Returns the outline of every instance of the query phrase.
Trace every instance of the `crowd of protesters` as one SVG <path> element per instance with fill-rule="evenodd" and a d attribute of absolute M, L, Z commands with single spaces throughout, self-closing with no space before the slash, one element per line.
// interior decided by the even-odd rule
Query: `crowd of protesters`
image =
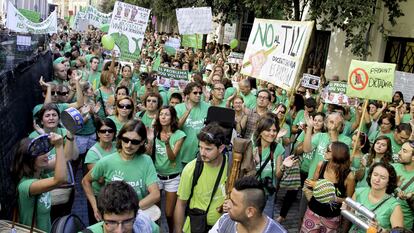
<path fill-rule="evenodd" d="M 82 186 L 88 201 L 89 223 L 91 232 L 158 232 L 160 221 L 154 222 L 145 216 L 145 211 L 165 199 L 165 212 L 168 232 L 195 232 L 196 220 L 187 216 L 195 210 L 205 211 L 206 228 L 212 232 L 287 232 L 282 226 L 293 203 L 299 200 L 298 232 L 365 232 L 340 215 L 341 211 L 351 207 L 344 204 L 347 197 L 354 199 L 375 213 L 375 219 L 364 219 L 371 226 L 385 232 L 395 229 L 413 230 L 414 217 L 414 135 L 414 100 L 405 104 L 402 92 L 396 92 L 391 102 L 369 101 L 365 112 L 362 100 L 353 106 L 325 104 L 320 94 L 329 81 L 323 74 L 323 69 L 311 68 L 308 72 L 322 77 L 319 90 L 302 87 L 299 81 L 290 93 L 270 83 L 242 75 L 240 65 L 227 62 L 231 47 L 210 42 L 203 49 L 185 48 L 176 49 L 175 54 L 167 54 L 165 44 L 170 38 L 179 38 L 179 34 L 146 32 L 140 55 L 135 61 L 120 61 L 114 51 L 104 51 L 100 41 L 104 33 L 92 27 L 80 34 L 65 26 L 60 26 L 59 33 L 51 35 L 47 47 L 53 55 L 54 74 L 51 82 L 39 81 L 43 90 L 44 102 L 33 109 L 34 131 L 18 143 L 13 166 L 13 170 L 19 196 L 19 222 L 30 226 L 33 215 L 36 211 L 36 226 L 50 233 L 52 221 L 71 212 L 74 194 L 64 203 L 56 202 L 53 190 L 65 183 L 68 170 L 66 162 L 70 160 L 74 171 L 83 172 Z M 229 195 L 226 189 L 231 151 L 225 141 L 225 129 L 216 124 L 204 126 L 210 106 L 234 109 L 234 137 L 251 140 L 256 179 L 246 177 L 238 181 Z M 158 84 L 158 73 L 153 69 L 156 62 L 161 66 L 188 71 L 188 84 L 184 87 L 165 87 Z M 60 125 L 60 113 L 70 107 L 78 108 L 84 120 L 84 127 L 73 134 Z M 28 148 L 31 140 L 46 132 L 54 149 L 37 157 L 30 154 Z M 275 198 L 281 189 L 287 190 L 280 210 L 275 210 Z M 199 160 L 205 165 L 193 185 Z M 224 210 L 224 214 L 216 210 L 221 206 Z"/>

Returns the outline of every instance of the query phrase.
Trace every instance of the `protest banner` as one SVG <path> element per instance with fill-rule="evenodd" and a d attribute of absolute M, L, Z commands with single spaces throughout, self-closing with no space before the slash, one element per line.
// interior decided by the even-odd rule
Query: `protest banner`
<path fill-rule="evenodd" d="M 243 53 L 231 52 L 228 57 L 228 62 L 232 64 L 237 64 L 242 65 L 244 55 Z"/>
<path fill-rule="evenodd" d="M 199 7 L 195 8 L 180 8 L 176 9 L 176 17 L 177 17 L 179 33 L 182 35 L 197 34 L 209 34 L 212 30 L 212 12 L 211 7 Z"/>
<path fill-rule="evenodd" d="M 188 77 L 188 71 L 175 69 L 167 67 L 160 66 L 158 69 L 158 83 L 164 87 L 168 89 L 172 87 L 177 87 L 181 90 L 183 90 L 188 83 L 189 82 Z"/>
<path fill-rule="evenodd" d="M 195 34 L 191 35 L 182 35 L 181 44 L 184 47 L 189 47 L 193 48 L 202 49 L 202 43 L 203 35 L 198 34 Z"/>
<path fill-rule="evenodd" d="M 11 30 L 17 32 L 37 34 L 48 34 L 57 33 L 57 15 L 56 10 L 51 13 L 47 19 L 39 23 L 35 23 L 28 19 L 14 7 L 14 5 L 9 2 L 8 6 L 6 27 Z"/>
<path fill-rule="evenodd" d="M 320 81 L 320 77 L 318 76 L 313 75 L 305 73 L 304 73 L 301 81 L 301 85 L 306 88 L 314 89 L 315 90 L 319 89 Z"/>
<path fill-rule="evenodd" d="M 145 8 L 140 7 L 130 4 L 117 1 L 115 3 L 114 10 L 110 24 L 110 27 L 108 33 L 114 39 L 115 43 L 115 50 L 120 53 L 120 60 L 127 61 L 131 61 L 135 60 L 139 58 L 143 40 L 149 17 L 150 10 Z"/>
<path fill-rule="evenodd" d="M 231 40 L 236 38 L 236 30 L 237 28 L 235 22 L 234 24 L 230 24 L 226 23 L 224 27 L 224 33 L 223 40 L 223 44 L 230 44 L 230 42 Z"/>
<path fill-rule="evenodd" d="M 40 13 L 35 11 L 30 10 L 21 8 L 18 9 L 21 14 L 31 21 L 35 23 L 39 23 L 40 21 Z"/>
<path fill-rule="evenodd" d="M 275 20 L 260 19 L 256 18 L 251 32 L 249 38 L 243 61 L 242 74 L 254 77 L 274 84 L 286 90 L 292 89 L 299 74 L 305 53 L 308 46 L 313 27 L 314 22 L 281 21 Z"/>
<path fill-rule="evenodd" d="M 347 90 L 346 94 L 351 97 L 365 98 L 365 99 L 386 101 L 387 102 L 391 102 L 393 93 L 395 70 L 396 64 L 373 62 L 354 60 L 352 60 L 349 71 L 347 82 Z"/>
<path fill-rule="evenodd" d="M 178 38 L 169 38 L 165 43 L 165 50 L 168 55 L 175 55 L 176 50 L 180 48 L 181 42 L 182 41 Z"/>
<path fill-rule="evenodd" d="M 345 94 L 346 92 L 347 87 L 347 83 L 339 81 L 330 81 L 328 86 L 323 89 L 322 94 L 322 98 L 326 104 L 345 105 L 353 105 L 355 102 Z"/>
<path fill-rule="evenodd" d="M 93 25 L 94 27 L 101 28 L 99 27 L 103 24 L 109 24 L 111 20 L 111 13 L 106 14 L 99 11 L 95 8 L 94 7 L 89 5 L 86 10 L 86 18 L 88 22 L 88 24 Z"/>
<path fill-rule="evenodd" d="M 403 93 L 404 97 L 404 102 L 410 102 L 412 97 L 414 96 L 414 74 L 412 73 L 403 72 L 399 71 L 395 71 L 395 80 L 394 82 L 393 93 L 397 92 L 395 91 L 400 91 Z"/>
<path fill-rule="evenodd" d="M 83 12 L 78 12 L 75 17 L 73 23 L 72 28 L 77 31 L 79 32 L 83 32 L 87 30 L 88 26 L 88 20 L 86 18 L 86 14 Z"/>

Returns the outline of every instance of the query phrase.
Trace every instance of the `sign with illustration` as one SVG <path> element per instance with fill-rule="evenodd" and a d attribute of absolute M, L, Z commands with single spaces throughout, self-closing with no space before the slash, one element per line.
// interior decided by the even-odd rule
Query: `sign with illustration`
<path fill-rule="evenodd" d="M 47 19 L 39 23 L 33 22 L 27 18 L 15 8 L 13 4 L 9 2 L 8 6 L 6 27 L 11 30 L 17 32 L 25 33 L 40 34 L 51 34 L 57 32 L 57 15 L 56 10 L 51 13 Z"/>

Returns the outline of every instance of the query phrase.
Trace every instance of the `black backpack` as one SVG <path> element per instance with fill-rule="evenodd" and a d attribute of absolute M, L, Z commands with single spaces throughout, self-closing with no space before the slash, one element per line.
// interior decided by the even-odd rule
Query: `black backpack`
<path fill-rule="evenodd" d="M 81 231 L 86 228 L 85 224 L 82 221 L 78 216 L 73 214 L 69 214 L 62 217 L 57 218 L 52 224 L 51 233 L 77 233 Z"/>

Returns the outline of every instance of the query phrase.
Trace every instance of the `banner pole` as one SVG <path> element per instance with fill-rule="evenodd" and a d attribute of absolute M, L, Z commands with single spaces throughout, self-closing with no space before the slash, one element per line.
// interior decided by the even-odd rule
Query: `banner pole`
<path fill-rule="evenodd" d="M 356 136 L 357 140 L 353 144 L 352 157 L 355 155 L 356 147 L 356 143 L 358 139 L 359 141 L 359 137 L 361 132 L 362 124 L 364 120 L 364 116 L 366 113 L 366 111 L 368 103 L 368 99 L 365 99 L 365 103 L 364 101 L 361 117 L 358 128 L 357 137 Z"/>

